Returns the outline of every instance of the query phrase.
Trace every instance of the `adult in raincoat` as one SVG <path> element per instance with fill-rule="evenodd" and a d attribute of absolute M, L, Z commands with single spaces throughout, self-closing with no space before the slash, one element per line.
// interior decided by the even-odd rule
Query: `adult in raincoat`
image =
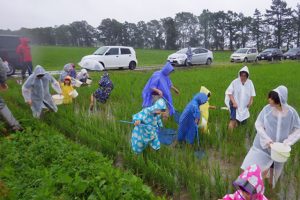
<path fill-rule="evenodd" d="M 29 39 L 25 37 L 21 37 L 23 38 L 20 38 L 20 44 L 17 46 L 16 51 L 17 55 L 18 53 L 20 64 L 21 62 L 22 67 L 22 71 L 21 72 L 23 81 L 24 79 L 25 81 L 25 76 L 27 69 L 30 76 L 32 73 L 33 68 L 32 63 L 31 49 L 29 45 L 28 46 L 29 40 Z"/>
<path fill-rule="evenodd" d="M 162 119 L 161 118 L 163 114 L 163 117 L 167 117 L 167 113 L 165 112 L 166 108 L 167 108 L 166 103 L 162 98 L 160 98 L 151 106 L 143 109 L 138 113 L 134 115 L 133 116 L 133 121 L 135 126 L 132 132 L 131 143 L 132 148 L 135 153 L 138 154 L 142 153 L 143 150 L 150 144 L 151 147 L 155 150 L 161 149 L 160 148 L 160 142 L 157 135 L 158 127 L 163 127 Z"/>
<path fill-rule="evenodd" d="M 170 116 L 174 114 L 175 110 L 172 102 L 172 98 L 171 89 L 172 89 L 178 94 L 179 94 L 179 90 L 175 87 L 173 85 L 169 77 L 170 73 L 175 70 L 174 69 L 170 62 L 167 62 L 165 66 L 159 71 L 154 72 L 153 74 L 148 81 L 144 88 L 142 93 L 143 101 L 142 107 L 148 107 L 152 105 L 153 103 L 153 99 L 152 97 L 153 93 L 156 93 L 161 97 L 165 98 L 168 102 L 168 107 L 170 112 Z"/>
<path fill-rule="evenodd" d="M 280 86 L 273 90 L 274 91 L 269 92 L 268 99 L 269 104 L 264 107 L 258 116 L 256 121 L 255 126 L 257 133 L 254 140 L 253 144 L 245 158 L 241 167 L 242 169 L 246 169 L 246 167 L 255 163 L 259 165 L 265 176 L 269 171 L 270 178 L 270 182 L 274 187 L 282 171 L 284 164 L 282 163 L 276 162 L 271 159 L 270 150 L 270 144 L 274 142 L 282 142 L 290 146 L 296 143 L 300 138 L 300 121 L 299 116 L 295 109 L 287 104 L 288 92 L 287 88 L 284 86 Z"/>
<path fill-rule="evenodd" d="M 192 63 L 192 54 L 193 56 L 191 48 L 189 45 L 186 53 L 187 57 L 187 65 L 191 65 Z"/>
<path fill-rule="evenodd" d="M 14 131 L 22 130 L 22 128 L 19 123 L 14 117 L 5 103 L 4 99 L 0 96 L 0 115 L 8 124 L 10 128 Z M 6 76 L 7 72 L 5 67 L 4 67 L 2 59 L 0 57 L 0 90 L 1 92 L 7 90 L 8 88 L 7 84 L 6 83 Z"/>
<path fill-rule="evenodd" d="M 209 133 L 208 126 L 209 113 L 209 109 L 216 109 L 216 106 L 212 106 L 209 104 L 209 100 L 211 96 L 211 92 L 204 86 L 201 86 L 200 91 L 200 93 L 202 93 L 206 94 L 208 98 L 207 102 L 201 105 L 200 106 L 200 112 L 201 116 L 199 124 L 200 124 L 202 134 L 203 133 Z"/>
<path fill-rule="evenodd" d="M 58 82 L 49 74 L 45 71 L 43 67 L 38 65 L 34 70 L 32 75 L 29 76 L 29 77 L 23 85 L 22 88 L 22 93 L 26 103 L 28 103 L 31 107 L 32 112 L 34 117 L 39 118 L 42 112 L 42 109 L 45 108 L 51 109 L 52 111 L 57 112 L 57 107 L 54 103 L 51 95 L 49 91 L 49 83 L 51 83 L 52 87 L 57 93 L 61 94 L 62 92 Z"/>
<path fill-rule="evenodd" d="M 228 88 L 226 89 L 225 96 L 225 103 L 228 108 L 229 108 L 230 112 L 230 121 L 228 127 L 231 132 L 238 124 L 239 123 L 245 123 L 246 121 L 250 116 L 249 109 L 253 102 L 253 99 L 256 95 L 254 86 L 252 82 L 249 78 L 250 74 L 247 66 L 245 66 L 239 71 L 238 76 L 239 77 L 232 81 Z"/>
<path fill-rule="evenodd" d="M 200 113 L 199 106 L 207 102 L 208 98 L 206 94 L 202 93 L 197 93 L 193 98 L 187 105 L 181 115 L 179 119 L 178 137 L 178 141 L 180 142 L 185 141 L 189 143 L 189 144 L 193 144 L 197 133 L 198 126 L 200 119 Z"/>
<path fill-rule="evenodd" d="M 264 195 L 264 184 L 261 173 L 261 170 L 259 166 L 255 164 L 254 164 L 250 166 L 249 166 L 233 183 L 233 184 L 237 190 L 234 194 L 228 194 L 224 196 L 222 200 L 267 200 L 267 199 Z"/>

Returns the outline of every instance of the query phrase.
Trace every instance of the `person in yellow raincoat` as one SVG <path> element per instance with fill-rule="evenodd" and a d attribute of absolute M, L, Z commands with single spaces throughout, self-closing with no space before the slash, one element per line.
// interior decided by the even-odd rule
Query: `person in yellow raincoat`
<path fill-rule="evenodd" d="M 71 104 L 72 102 L 72 96 L 70 94 L 74 89 L 71 84 L 72 78 L 70 76 L 66 76 L 63 83 L 61 83 L 62 95 L 64 96 L 63 103 L 66 104 Z"/>
<path fill-rule="evenodd" d="M 200 93 L 203 93 L 207 95 L 208 99 L 208 101 L 206 103 L 199 106 L 201 115 L 201 118 L 199 124 L 202 133 L 209 133 L 208 125 L 209 113 L 209 109 L 216 109 L 216 106 L 212 106 L 209 104 L 209 100 L 211 95 L 211 93 L 205 86 L 201 86 L 200 91 Z"/>

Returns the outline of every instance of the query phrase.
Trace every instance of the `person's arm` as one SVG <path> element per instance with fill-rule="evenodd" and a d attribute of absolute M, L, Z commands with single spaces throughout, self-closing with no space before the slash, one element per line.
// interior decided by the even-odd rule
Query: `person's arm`
<path fill-rule="evenodd" d="M 179 95 L 180 93 L 178 89 L 174 86 L 172 84 L 171 89 L 173 89 L 176 94 Z"/>
<path fill-rule="evenodd" d="M 213 106 L 211 105 L 210 104 L 209 109 L 217 109 L 217 106 Z"/>
<path fill-rule="evenodd" d="M 161 98 L 163 96 L 163 92 L 160 90 L 156 88 L 151 88 L 153 92 L 156 92 Z"/>
<path fill-rule="evenodd" d="M 247 108 L 251 108 L 250 107 L 253 103 L 253 101 L 254 97 L 252 95 L 250 98 L 249 104 L 248 102 Z"/>
<path fill-rule="evenodd" d="M 238 106 L 232 94 L 228 94 L 229 98 L 232 103 L 234 108 L 237 108 Z"/>
<path fill-rule="evenodd" d="M 288 138 L 283 141 L 283 143 L 288 145 L 291 146 L 297 142 L 300 138 L 300 129 L 298 128 L 299 129 L 295 129 L 288 137 Z"/>
<path fill-rule="evenodd" d="M 272 139 L 268 136 L 266 132 L 263 124 L 264 118 L 264 108 L 260 113 L 255 123 L 255 127 L 257 131 L 257 135 L 258 133 L 260 137 L 260 143 L 263 149 L 269 148 L 271 143 L 273 143 Z"/>

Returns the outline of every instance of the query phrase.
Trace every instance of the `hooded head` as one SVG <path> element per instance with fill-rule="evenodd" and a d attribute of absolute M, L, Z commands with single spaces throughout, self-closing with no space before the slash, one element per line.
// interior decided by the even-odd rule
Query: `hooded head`
<path fill-rule="evenodd" d="M 281 105 L 285 105 L 287 104 L 288 96 L 288 89 L 284 86 L 282 85 L 280 86 L 273 90 L 273 91 L 277 92 L 280 100 Z"/>
<path fill-rule="evenodd" d="M 249 77 L 250 75 L 249 70 L 247 66 L 245 66 L 239 71 L 238 76 L 243 84 L 244 83 L 245 83 Z"/>
<path fill-rule="evenodd" d="M 261 173 L 261 170 L 259 166 L 255 164 L 253 164 L 246 169 L 233 183 L 233 185 L 237 188 L 239 193 L 242 194 L 246 193 L 252 198 L 250 199 L 259 200 L 263 200 L 264 198 L 264 184 Z"/>
<path fill-rule="evenodd" d="M 69 72 L 70 71 L 72 67 L 71 63 L 67 63 L 69 64 L 64 65 L 64 70 L 65 72 Z"/>
<path fill-rule="evenodd" d="M 208 98 L 206 94 L 204 93 L 198 93 L 193 97 L 193 101 L 197 103 L 198 107 L 199 106 L 207 102 Z"/>
<path fill-rule="evenodd" d="M 173 70 L 174 72 L 174 68 L 170 62 L 167 62 L 164 67 L 163 67 L 161 71 L 163 75 L 168 76 Z"/>
<path fill-rule="evenodd" d="M 208 98 L 211 96 L 211 92 L 204 86 L 201 86 L 200 91 L 200 93 L 202 93 L 206 94 Z"/>
<path fill-rule="evenodd" d="M 20 43 L 25 46 L 27 46 L 29 42 L 29 39 L 25 37 L 20 37 L 22 38 L 19 38 Z"/>
<path fill-rule="evenodd" d="M 46 73 L 46 72 L 42 66 L 38 65 L 37 65 L 33 72 L 34 76 L 36 77 L 40 77 L 45 75 Z"/>
<path fill-rule="evenodd" d="M 81 73 L 83 74 L 87 74 L 87 70 L 85 69 L 81 69 Z"/>

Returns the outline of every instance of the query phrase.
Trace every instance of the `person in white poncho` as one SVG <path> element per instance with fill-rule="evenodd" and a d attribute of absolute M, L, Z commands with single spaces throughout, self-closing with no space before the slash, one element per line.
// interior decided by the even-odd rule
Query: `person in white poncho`
<path fill-rule="evenodd" d="M 287 104 L 288 91 L 285 86 L 280 86 L 273 90 L 269 92 L 268 99 L 269 104 L 264 107 L 260 113 L 255 123 L 255 127 L 257 131 L 257 133 L 253 143 L 253 145 L 250 149 L 243 162 L 241 168 L 245 170 L 248 166 L 255 163 L 259 165 L 263 172 L 263 176 L 270 176 L 269 182 L 274 187 L 282 171 L 284 164 L 282 163 L 276 162 L 271 159 L 270 146 L 273 142 L 280 142 L 290 146 L 296 143 L 300 138 L 300 121 L 299 116 L 295 109 Z"/>
<path fill-rule="evenodd" d="M 249 77 L 250 74 L 247 66 L 245 66 L 239 71 L 238 76 L 238 78 L 237 78 L 231 82 L 231 83 L 226 90 L 225 95 L 225 103 L 228 108 L 229 108 L 230 112 L 230 121 L 228 127 L 229 130 L 231 131 L 240 123 L 244 124 L 246 121 L 250 116 L 249 109 L 253 102 L 253 97 L 256 96 L 255 89 L 253 84 Z"/>

